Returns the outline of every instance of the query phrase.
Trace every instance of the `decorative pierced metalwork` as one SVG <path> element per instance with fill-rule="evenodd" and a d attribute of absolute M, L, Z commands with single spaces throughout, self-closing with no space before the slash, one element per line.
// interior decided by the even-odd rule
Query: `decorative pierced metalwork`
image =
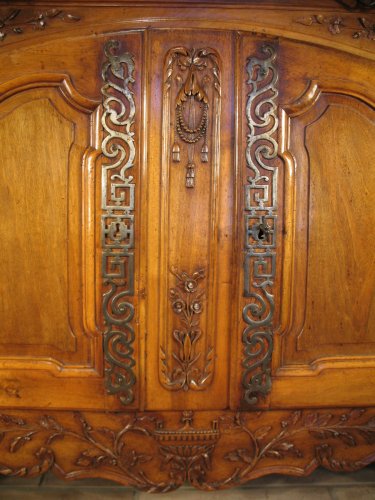
<path fill-rule="evenodd" d="M 197 390 L 202 390 L 210 383 L 212 375 L 213 348 L 209 347 L 206 355 L 205 364 L 203 370 L 196 366 L 202 352 L 196 352 L 196 345 L 202 334 L 199 324 L 199 317 L 203 310 L 204 290 L 199 287 L 199 281 L 205 278 L 205 271 L 202 269 L 195 272 L 191 276 L 184 272 L 178 273 L 177 269 L 172 269 L 171 271 L 177 279 L 177 287 L 170 289 L 170 298 L 174 313 L 180 317 L 182 328 L 173 330 L 173 337 L 178 346 L 178 351 L 172 353 L 172 357 L 178 366 L 171 371 L 168 369 L 168 361 L 165 349 L 161 346 L 162 373 L 164 386 L 169 389 L 176 390 L 182 389 L 186 391 L 190 389 Z"/>
<path fill-rule="evenodd" d="M 129 53 L 115 54 L 120 45 L 118 41 L 111 40 L 106 43 L 104 50 L 106 58 L 102 68 L 102 77 L 104 84 L 101 90 L 103 95 L 103 107 L 102 124 L 104 131 L 102 146 L 103 155 L 110 161 L 102 165 L 102 250 L 102 274 L 104 290 L 103 299 L 103 314 L 106 327 L 104 335 L 105 376 L 107 393 L 117 394 L 122 404 L 129 404 L 134 400 L 133 387 L 135 383 L 133 350 L 134 332 L 132 321 L 135 313 L 133 304 L 127 299 L 134 294 L 134 197 L 135 185 L 129 171 L 134 166 L 135 150 L 132 127 L 134 123 L 135 111 L 135 103 L 130 86 L 133 82 L 134 64 L 133 56 Z"/>
<path fill-rule="evenodd" d="M 243 362 L 244 370 L 242 381 L 244 389 L 244 401 L 249 404 L 257 404 L 259 395 L 266 395 L 271 389 L 271 362 L 273 347 L 273 336 L 272 325 L 274 310 L 274 302 L 273 289 L 276 267 L 277 172 L 275 162 L 278 152 L 278 145 L 275 138 L 278 124 L 276 99 L 278 95 L 277 85 L 278 75 L 275 65 L 276 53 L 273 46 L 264 44 L 261 49 L 266 58 L 250 58 L 247 64 L 248 82 L 250 86 L 246 108 L 246 115 L 249 132 L 247 137 L 246 160 L 249 175 L 246 180 L 244 197 L 245 223 L 244 296 L 251 299 L 243 308 L 242 316 L 246 326 L 243 332 L 244 353 L 245 357 Z"/>
<path fill-rule="evenodd" d="M 187 145 L 186 188 L 194 188 L 195 184 L 197 155 L 195 154 L 196 148 L 200 147 L 200 163 L 207 163 L 209 159 L 208 135 L 210 98 L 210 88 L 215 89 L 216 97 L 211 99 L 212 111 L 212 121 L 219 120 L 217 99 L 221 96 L 220 79 L 220 73 L 217 54 L 210 48 L 196 49 L 188 49 L 181 46 L 170 51 L 167 59 L 166 70 L 165 92 L 168 94 L 173 83 L 172 79 L 174 75 L 177 86 L 177 95 L 175 105 L 175 124 L 176 134 L 171 150 L 171 155 L 174 162 L 181 162 L 181 146 L 179 140 Z M 187 77 L 183 76 L 187 71 Z"/>

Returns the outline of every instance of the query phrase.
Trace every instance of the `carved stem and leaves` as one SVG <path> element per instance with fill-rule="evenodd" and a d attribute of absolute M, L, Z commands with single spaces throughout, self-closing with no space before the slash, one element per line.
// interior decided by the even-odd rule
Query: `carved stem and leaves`
<path fill-rule="evenodd" d="M 342 460 L 335 458 L 335 451 L 339 451 L 344 447 L 350 447 L 354 448 L 364 443 L 368 445 L 375 445 L 375 417 L 373 416 L 364 421 L 360 418 L 365 414 L 365 409 L 354 409 L 338 415 L 327 412 L 304 412 L 300 410 L 292 412 L 280 422 L 280 429 L 275 433 L 275 426 L 260 424 L 256 427 L 247 417 L 240 413 L 230 416 L 225 416 L 221 418 L 222 433 L 242 432 L 247 436 L 248 446 L 234 449 L 225 454 L 225 459 L 238 465 L 233 473 L 223 481 L 206 484 L 209 489 L 214 489 L 223 485 L 232 486 L 239 484 L 254 470 L 259 467 L 261 461 L 268 459 L 279 461 L 285 459 L 303 459 L 306 441 L 311 442 L 314 449 L 313 457 L 309 464 L 305 464 L 305 469 L 312 470 L 319 465 L 336 472 L 359 470 L 375 460 L 375 452 L 361 460 Z M 261 422 L 262 411 L 256 415 Z"/>
<path fill-rule="evenodd" d="M 19 35 L 24 33 L 27 29 L 40 30 L 44 30 L 54 20 L 60 20 L 64 22 L 76 22 L 80 21 L 80 17 L 67 12 L 64 10 L 54 8 L 43 12 L 39 12 L 34 14 L 30 17 L 23 19 L 23 11 L 20 9 L 14 9 L 9 11 L 0 18 L 0 41 L 3 41 L 10 34 L 14 34 Z"/>
<path fill-rule="evenodd" d="M 185 412 L 183 417 L 184 427 L 164 426 L 164 421 L 151 414 L 97 414 L 89 418 L 80 413 L 48 414 L 27 415 L 28 421 L 18 414 L 0 414 L 0 474 L 6 476 L 37 476 L 50 470 L 63 477 L 100 477 L 115 478 L 120 482 L 148 492 L 166 492 L 175 489 L 188 481 L 197 488 L 211 490 L 239 485 L 254 477 L 282 470 L 304 475 L 311 473 L 318 465 L 334 471 L 355 471 L 375 461 L 375 409 L 354 409 L 350 410 L 237 413 L 228 412 L 220 417 L 218 422 L 213 420 L 211 429 L 192 427 L 192 417 Z"/>
<path fill-rule="evenodd" d="M 121 415 L 122 425 L 118 431 L 107 427 L 93 427 L 81 413 L 75 413 L 73 417 L 76 425 L 69 427 L 64 427 L 55 417 L 48 415 L 41 416 L 36 422 L 30 423 L 21 418 L 10 415 L 0 414 L 0 442 L 8 437 L 7 444 L 8 451 L 13 454 L 22 451 L 24 447 L 35 439 L 42 436 L 42 446 L 34 452 L 38 463 L 30 467 L 10 467 L 0 462 L 0 474 L 7 476 L 35 476 L 53 470 L 64 475 L 64 470 L 60 466 L 53 447 L 56 442 L 63 440 L 67 442 L 80 441 L 79 451 L 72 464 L 73 468 L 81 470 L 88 469 L 96 469 L 100 467 L 108 467 L 116 470 L 122 474 L 129 485 L 152 492 L 165 492 L 176 488 L 176 484 L 155 483 L 148 479 L 145 473 L 137 468 L 142 464 L 150 461 L 153 457 L 135 450 L 127 445 L 127 435 L 136 434 L 146 437 L 152 436 L 154 418 L 146 416 Z"/>
<path fill-rule="evenodd" d="M 208 348 L 203 369 L 196 366 L 202 354 L 197 348 L 198 342 L 202 335 L 200 324 L 200 318 L 204 305 L 204 289 L 199 286 L 199 282 L 205 278 L 205 270 L 201 269 L 190 275 L 185 272 L 179 273 L 174 267 L 171 271 L 177 279 L 176 287 L 169 290 L 173 312 L 179 317 L 181 328 L 173 330 L 173 338 L 178 349 L 172 352 L 175 367 L 171 371 L 168 365 L 168 358 L 165 348 L 161 346 L 162 373 L 165 386 L 172 390 L 203 390 L 209 383 L 212 376 L 212 364 L 214 352 L 212 347 Z"/>
<path fill-rule="evenodd" d="M 335 16 L 325 16 L 321 14 L 313 14 L 313 15 L 296 19 L 295 22 L 306 26 L 319 25 L 326 26 L 329 32 L 333 35 L 338 35 L 346 30 L 350 30 L 352 33 L 352 37 L 356 39 L 361 38 L 366 38 L 370 40 L 375 40 L 375 20 L 363 17 L 355 18 L 356 25 L 353 25 L 353 18 L 343 17 L 339 15 Z"/>

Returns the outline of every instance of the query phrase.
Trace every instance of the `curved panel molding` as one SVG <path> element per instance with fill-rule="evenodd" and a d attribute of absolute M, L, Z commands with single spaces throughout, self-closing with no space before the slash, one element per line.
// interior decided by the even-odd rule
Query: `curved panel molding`
<path fill-rule="evenodd" d="M 57 87 L 59 91 L 66 101 L 74 108 L 81 112 L 91 114 L 100 104 L 100 100 L 91 99 L 79 93 L 74 86 L 69 75 L 61 73 L 39 73 L 22 76 L 1 84 L 0 87 L 0 102 L 4 101 L 15 94 L 28 90 L 42 88 Z"/>
<path fill-rule="evenodd" d="M 372 133 L 374 114 L 370 96 L 365 96 L 347 81 L 323 82 L 312 81 L 302 96 L 282 110 L 281 153 L 286 162 L 285 205 L 286 234 L 284 244 L 284 254 L 299 256 L 284 263 L 283 291 L 291 291 L 283 296 L 281 340 L 283 356 L 276 376 L 293 375 L 318 376 L 322 371 L 360 367 L 360 357 L 366 354 L 361 366 L 374 366 L 375 359 L 371 354 L 375 340 L 373 334 L 374 308 L 371 304 L 373 275 L 367 247 L 373 247 L 371 233 L 358 233 L 355 229 L 359 212 L 364 211 L 360 221 L 367 227 L 373 227 L 371 204 L 372 171 L 366 167 L 366 159 L 371 156 Z M 348 127 L 340 126 L 345 116 L 356 131 L 363 130 L 355 136 Z M 317 201 L 323 188 L 330 205 Z M 324 316 L 318 324 L 314 319 L 324 308 Z M 336 180 L 331 185 L 326 182 L 327 176 Z M 323 135 L 327 140 L 320 143 L 317 138 Z M 345 146 L 350 142 L 352 149 L 345 152 Z M 291 215 L 297 206 L 295 220 Z"/>
<path fill-rule="evenodd" d="M 3 151 L 9 165 L 14 161 L 14 167 L 3 173 L 2 180 L 12 204 L 17 202 L 13 209 L 3 196 L 3 203 L 7 203 L 10 214 L 3 226 L 3 242 L 7 232 L 12 250 L 2 257 L 5 262 L 11 254 L 12 267 L 8 265 L 8 271 L 18 265 L 14 255 L 14 246 L 21 240 L 29 244 L 22 244 L 18 256 L 22 262 L 14 272 L 18 274 L 17 281 L 23 297 L 28 297 L 28 304 L 32 312 L 27 320 L 26 307 L 15 313 L 17 319 L 12 326 L 25 334 L 28 330 L 21 322 L 29 323 L 30 341 L 21 341 L 22 335 L 14 335 L 7 345 L 3 341 L 1 351 L 1 366 L 3 370 L 16 369 L 11 377 L 17 378 L 17 370 L 26 370 L 30 368 L 63 377 L 86 374 L 97 375 L 97 347 L 98 331 L 95 320 L 94 301 L 84 290 L 95 281 L 94 271 L 82 262 L 94 247 L 89 240 L 93 220 L 88 218 L 88 204 L 92 207 L 93 187 L 91 183 L 88 153 L 91 149 L 88 139 L 92 122 L 99 103 L 78 93 L 67 74 L 43 73 L 28 75 L 11 80 L 0 85 L 0 120 L 6 120 L 8 126 L 2 125 L 2 133 L 7 134 L 15 142 L 11 154 Z M 41 281 L 38 289 L 29 278 L 31 271 L 34 279 L 38 276 Z M 23 129 L 16 124 L 27 121 L 28 126 Z M 10 221 L 13 230 L 7 230 L 6 221 Z M 34 262 L 32 272 L 27 265 L 29 261 Z M 22 248 L 26 251 L 25 257 L 21 259 Z M 22 140 L 16 140 L 21 129 Z M 53 328 L 53 320 L 58 321 L 58 325 Z M 38 259 L 39 250 L 44 257 Z"/>

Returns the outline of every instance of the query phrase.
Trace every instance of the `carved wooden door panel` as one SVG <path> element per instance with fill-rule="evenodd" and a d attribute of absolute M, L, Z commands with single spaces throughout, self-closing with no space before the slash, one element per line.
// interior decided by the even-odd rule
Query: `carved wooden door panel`
<path fill-rule="evenodd" d="M 101 172 L 102 130 L 102 96 L 100 91 L 104 83 L 100 75 L 106 38 L 81 36 L 67 38 L 64 44 L 57 40 L 50 40 L 41 47 L 36 36 L 30 43 L 10 48 L 1 53 L 2 75 L 0 113 L 0 130 L 3 160 L 0 176 L 2 216 L 0 224 L 1 240 L 0 312 L 1 322 L 0 371 L 1 380 L 0 401 L 3 406 L 85 408 L 103 408 L 110 405 L 115 391 L 110 384 L 111 373 L 104 374 L 104 365 L 109 372 L 117 360 L 109 338 L 107 350 L 103 349 L 104 322 L 110 323 L 102 314 L 102 300 L 111 300 L 109 289 L 123 263 L 108 250 L 108 276 L 102 276 L 101 245 L 106 246 L 111 237 L 116 247 L 117 224 L 122 221 L 119 214 L 113 223 L 109 207 L 106 216 L 102 216 Z M 126 45 L 139 60 L 139 35 L 134 34 Z M 139 99 L 139 81 L 133 84 L 134 100 Z M 108 230 L 102 242 L 99 228 L 102 223 Z M 65 22 L 62 13 L 53 22 Z M 80 19 L 72 17 L 69 21 L 79 23 Z M 137 356 L 136 341 L 132 348 Z M 113 199 L 118 194 L 113 186 Z M 131 402 L 138 398 L 132 393 Z M 130 377 L 129 390 L 133 390 Z"/>
<path fill-rule="evenodd" d="M 152 492 L 167 492 L 187 482 L 206 490 L 229 487 L 272 472 L 306 475 L 320 464 L 333 470 L 356 470 L 374 461 L 374 407 L 374 376 L 375 363 L 374 242 L 374 115 L 373 24 L 349 13 L 335 21 L 321 0 L 312 0 L 328 14 L 304 18 L 306 8 L 283 2 L 260 8 L 253 2 L 176 8 L 167 1 L 157 10 L 152 2 L 135 3 L 119 0 L 114 7 L 91 8 L 86 0 L 76 0 L 73 9 L 4 8 L 0 18 L 0 136 L 3 160 L 0 169 L 0 326 L 0 440 L 1 452 L 0 475 L 33 475 L 52 470 L 66 478 L 102 476 Z M 342 43 L 328 40 L 345 29 Z"/>
<path fill-rule="evenodd" d="M 301 47 L 294 43 L 283 42 L 280 47 L 280 150 L 285 167 L 283 262 L 283 278 L 280 290 L 280 324 L 275 333 L 275 346 L 273 364 L 273 386 L 270 395 L 270 406 L 280 407 L 330 404 L 339 405 L 365 405 L 374 398 L 375 391 L 372 382 L 375 364 L 374 239 L 374 230 L 360 230 L 374 227 L 375 178 L 371 163 L 375 152 L 373 139 L 375 122 L 374 105 L 375 101 L 373 73 L 368 71 L 368 63 L 352 56 L 328 55 L 314 47 Z M 345 63 L 345 78 L 341 70 Z"/>

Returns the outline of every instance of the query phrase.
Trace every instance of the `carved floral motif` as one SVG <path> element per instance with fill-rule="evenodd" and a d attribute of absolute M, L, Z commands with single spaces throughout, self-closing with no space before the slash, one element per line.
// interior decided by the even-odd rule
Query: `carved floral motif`
<path fill-rule="evenodd" d="M 345 30 L 352 30 L 352 37 L 356 39 L 361 38 L 366 38 L 370 40 L 375 40 L 375 22 L 363 17 L 356 18 L 357 26 L 352 26 L 353 18 L 350 18 L 339 16 L 340 15 L 327 17 L 320 14 L 316 14 L 309 16 L 296 19 L 295 22 L 306 26 L 319 25 L 327 26 L 328 31 L 333 35 L 341 34 Z"/>
<path fill-rule="evenodd" d="M 182 416 L 183 426 L 165 425 L 164 419 L 152 414 L 109 413 L 84 415 L 80 413 L 56 412 L 45 414 L 28 411 L 27 421 L 17 412 L 0 415 L 0 474 L 6 476 L 37 476 L 50 470 L 63 477 L 107 477 L 148 492 L 166 492 L 177 488 L 187 481 L 198 488 L 210 490 L 238 485 L 260 475 L 283 471 L 299 475 L 308 475 L 319 465 L 334 471 L 355 471 L 375 461 L 375 409 L 336 410 L 312 411 L 237 413 L 228 412 L 211 420 L 211 428 L 192 425 L 193 412 L 184 412 Z M 214 460 L 216 464 L 212 471 L 211 465 Z"/>
<path fill-rule="evenodd" d="M 182 327 L 173 331 L 173 337 L 177 345 L 178 350 L 172 353 L 172 357 L 175 362 L 176 366 L 171 372 L 168 366 L 168 361 L 165 348 L 161 346 L 162 373 L 164 386 L 173 390 L 203 390 L 210 382 L 212 377 L 213 347 L 208 347 L 203 370 L 196 366 L 201 356 L 201 352 L 197 351 L 197 344 L 202 335 L 200 324 L 200 315 L 203 311 L 204 289 L 199 287 L 199 282 L 205 278 L 205 270 L 201 269 L 189 275 L 185 272 L 179 273 L 174 267 L 171 271 L 177 279 L 177 285 L 169 291 L 173 311 L 179 318 Z"/>
<path fill-rule="evenodd" d="M 19 21 L 19 18 L 22 13 L 21 9 L 15 9 L 8 12 L 5 16 L 0 19 L 0 41 L 2 41 L 6 38 L 8 34 L 22 34 L 29 28 L 36 30 L 44 30 L 52 20 L 60 20 L 66 22 L 75 22 L 80 21 L 80 17 L 67 12 L 64 10 L 54 8 L 43 12 L 39 12 L 24 20 Z"/>

